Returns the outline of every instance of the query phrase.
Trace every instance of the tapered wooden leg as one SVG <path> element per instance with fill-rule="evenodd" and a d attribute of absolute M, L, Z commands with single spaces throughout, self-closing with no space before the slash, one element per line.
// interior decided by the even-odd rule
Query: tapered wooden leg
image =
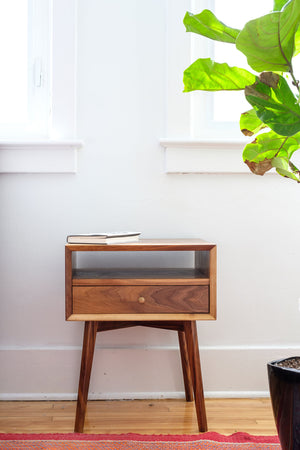
<path fill-rule="evenodd" d="M 178 334 L 180 350 L 181 359 L 183 375 L 185 391 L 186 401 L 193 401 L 193 388 L 191 372 L 189 362 L 185 333 L 182 331 L 178 331 Z"/>
<path fill-rule="evenodd" d="M 187 346 L 188 355 L 189 359 L 191 372 L 194 391 L 195 404 L 198 423 L 199 431 L 203 432 L 207 431 L 207 423 L 202 380 L 201 368 L 196 325 L 196 321 L 186 321 L 184 327 Z"/>
<path fill-rule="evenodd" d="M 96 338 L 98 326 L 98 322 L 94 321 L 89 321 L 85 323 L 82 353 L 81 366 L 78 393 L 76 415 L 74 432 L 78 432 L 79 433 L 83 432 L 86 410 L 91 372 Z"/>

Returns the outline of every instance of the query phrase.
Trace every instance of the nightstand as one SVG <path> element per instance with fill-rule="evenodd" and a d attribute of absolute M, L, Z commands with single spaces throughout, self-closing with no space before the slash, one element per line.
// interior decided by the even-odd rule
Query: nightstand
<path fill-rule="evenodd" d="M 174 330 L 178 333 L 186 400 L 195 402 L 199 431 L 207 431 L 207 425 L 196 324 L 197 320 L 216 320 L 216 245 L 199 239 L 156 239 L 118 244 L 93 245 L 87 244 L 67 244 L 65 248 L 66 306 L 66 321 L 84 321 L 85 323 L 75 425 L 75 432 L 83 432 L 90 378 L 97 332 L 137 326 L 142 326 Z M 105 252 L 123 253 L 130 252 L 192 252 L 193 267 L 162 268 L 158 267 L 144 268 L 140 267 L 111 269 L 105 268 Z M 85 269 L 77 267 L 74 256 L 79 252 L 102 252 L 102 264 L 94 269 Z"/>

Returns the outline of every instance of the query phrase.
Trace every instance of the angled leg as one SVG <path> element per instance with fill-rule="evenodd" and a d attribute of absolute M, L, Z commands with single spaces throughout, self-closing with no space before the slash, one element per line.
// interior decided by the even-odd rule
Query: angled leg
<path fill-rule="evenodd" d="M 182 365 L 183 375 L 185 391 L 186 401 L 193 401 L 193 388 L 191 372 L 189 362 L 185 333 L 182 331 L 178 331 L 179 344 L 180 348 L 181 361 Z"/>
<path fill-rule="evenodd" d="M 203 389 L 202 376 L 201 372 L 200 359 L 197 334 L 196 323 L 195 321 L 185 321 L 185 335 L 187 346 L 188 355 L 189 359 L 191 372 L 194 391 L 195 404 L 199 430 L 201 432 L 207 431 L 207 423 Z"/>
<path fill-rule="evenodd" d="M 83 432 L 86 410 L 88 395 L 89 385 L 94 353 L 95 344 L 98 326 L 98 322 L 89 321 L 85 323 L 82 353 L 81 366 L 78 393 L 76 415 L 74 432 L 78 432 L 79 433 Z"/>

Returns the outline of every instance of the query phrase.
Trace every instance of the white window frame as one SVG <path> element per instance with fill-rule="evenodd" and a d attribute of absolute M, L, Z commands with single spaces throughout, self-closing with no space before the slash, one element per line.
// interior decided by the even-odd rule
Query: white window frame
<path fill-rule="evenodd" d="M 200 57 L 195 38 L 198 38 L 192 33 L 186 33 L 183 23 L 183 18 L 186 11 L 197 12 L 206 8 L 211 9 L 212 4 L 211 0 L 201 0 L 202 6 L 199 10 L 199 0 L 167 0 L 167 6 L 166 59 L 167 69 L 167 97 L 166 120 L 166 137 L 160 138 L 160 144 L 164 148 L 165 158 L 165 173 L 242 173 L 249 174 L 249 170 L 242 160 L 242 151 L 248 140 L 242 136 L 239 138 L 227 136 L 223 137 L 219 134 L 213 135 L 209 133 L 201 137 L 194 137 L 195 133 L 194 114 L 195 108 L 199 108 L 199 95 L 197 100 L 189 93 L 182 93 L 183 89 L 182 75 L 185 69 L 196 59 Z M 202 92 L 202 101 L 209 103 L 208 97 L 210 93 Z M 202 57 L 209 56 L 209 39 L 208 47 L 201 52 Z"/>
<path fill-rule="evenodd" d="M 29 138 L 0 140 L 0 173 L 77 173 L 77 151 L 82 145 L 82 141 L 76 138 L 76 62 L 77 40 L 77 0 L 49 0 L 52 11 L 50 27 L 51 31 L 50 42 L 51 40 L 50 65 L 51 81 L 50 98 L 51 118 L 48 127 L 48 135 L 44 138 Z"/>

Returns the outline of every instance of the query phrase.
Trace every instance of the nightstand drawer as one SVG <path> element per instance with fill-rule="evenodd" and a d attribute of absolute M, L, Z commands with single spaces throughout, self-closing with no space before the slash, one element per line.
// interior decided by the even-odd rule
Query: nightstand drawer
<path fill-rule="evenodd" d="M 209 313 L 209 286 L 155 286 L 77 286 L 73 287 L 73 314 L 126 314 L 139 313 L 143 314 L 164 313 Z"/>

